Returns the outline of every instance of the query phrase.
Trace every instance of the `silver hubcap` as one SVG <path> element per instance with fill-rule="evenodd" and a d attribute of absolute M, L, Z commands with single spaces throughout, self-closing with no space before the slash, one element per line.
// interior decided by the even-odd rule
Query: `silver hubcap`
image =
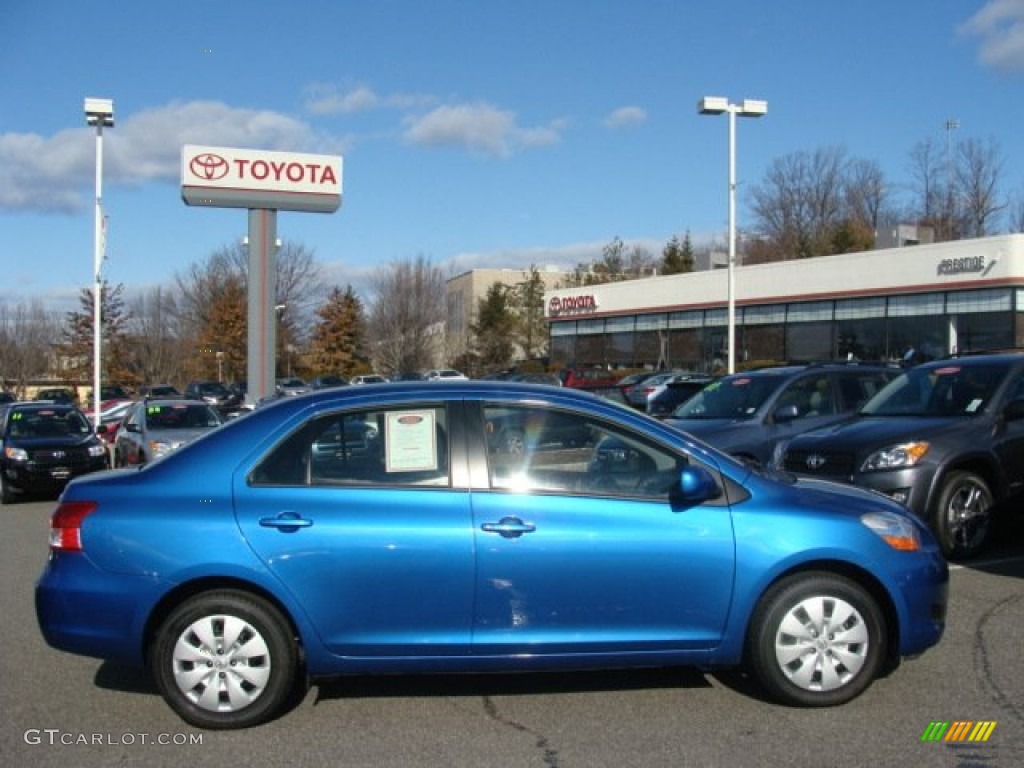
<path fill-rule="evenodd" d="M 869 648 L 869 633 L 863 617 L 852 605 L 837 597 L 815 596 L 802 600 L 787 612 L 776 633 L 775 646 L 776 659 L 782 671 L 794 684 L 807 691 L 829 691 L 837 689 L 848 683 L 859 673 L 866 661 Z"/>
<path fill-rule="evenodd" d="M 264 691 L 271 672 L 271 659 L 269 649 L 262 635 L 248 622 L 234 616 L 216 615 L 201 618 L 192 624 L 179 636 L 173 652 L 173 671 L 175 682 L 184 695 L 202 709 L 214 712 L 233 712 L 244 708 L 257 699 Z"/>
<path fill-rule="evenodd" d="M 975 484 L 961 485 L 951 497 L 947 511 L 947 520 L 951 538 L 956 545 L 970 551 L 979 544 L 986 534 L 988 522 L 988 505 L 985 493 Z"/>

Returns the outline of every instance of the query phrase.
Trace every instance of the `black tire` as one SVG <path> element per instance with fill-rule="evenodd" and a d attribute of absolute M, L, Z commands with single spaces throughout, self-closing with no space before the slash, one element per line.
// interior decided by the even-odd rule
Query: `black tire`
<path fill-rule="evenodd" d="M 747 648 L 747 659 L 750 670 L 772 698 L 784 704 L 806 707 L 834 706 L 850 701 L 864 691 L 880 673 L 887 656 L 887 633 L 883 613 L 872 596 L 857 584 L 843 577 L 821 572 L 810 572 L 791 576 L 774 585 L 761 599 L 752 619 Z"/>
<path fill-rule="evenodd" d="M 271 719 L 281 713 L 297 683 L 298 653 L 297 644 L 287 623 L 278 611 L 264 600 L 243 592 L 225 590 L 199 594 L 177 607 L 160 626 L 151 647 L 150 661 L 157 686 L 168 704 L 188 723 L 206 729 L 232 729 L 249 727 Z M 220 647 L 220 643 L 234 635 L 234 641 L 229 648 Z"/>
<path fill-rule="evenodd" d="M 966 559 L 977 555 L 986 545 L 992 526 L 992 510 L 994 499 L 991 490 L 983 478 L 969 471 L 958 470 L 949 473 L 943 482 L 930 518 L 930 523 L 944 555 L 950 560 Z"/>

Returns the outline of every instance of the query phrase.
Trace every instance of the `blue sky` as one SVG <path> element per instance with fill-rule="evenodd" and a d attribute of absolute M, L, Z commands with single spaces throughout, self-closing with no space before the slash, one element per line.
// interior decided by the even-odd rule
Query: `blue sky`
<path fill-rule="evenodd" d="M 671 235 L 689 230 L 696 241 L 725 236 L 727 211 L 727 119 L 698 116 L 695 103 L 703 96 L 765 99 L 769 115 L 736 124 L 740 226 L 744 224 L 743 185 L 757 183 L 774 158 L 833 145 L 880 164 L 893 185 L 908 182 L 908 154 L 915 143 L 931 138 L 945 147 L 947 118 L 960 120 L 954 139 L 996 140 L 1003 153 L 1006 192 L 1024 192 L 1024 0 L 863 0 L 855 4 L 806 0 L 700 2 L 696 0 L 222 0 L 151 2 L 140 0 L 0 0 L 0 305 L 38 297 L 56 309 L 76 308 L 79 290 L 91 285 L 95 132 L 85 124 L 81 106 L 86 96 L 114 99 L 116 126 L 104 132 L 104 207 L 109 220 L 105 278 L 132 293 L 172 283 L 175 274 L 246 234 L 245 211 L 188 208 L 180 199 L 180 154 L 183 143 L 344 155 L 344 200 L 336 214 L 280 213 L 278 235 L 313 249 L 331 284 L 363 286 L 374 268 L 423 254 L 448 272 L 481 267 L 570 266 L 594 259 L 615 236 L 658 252 Z"/>

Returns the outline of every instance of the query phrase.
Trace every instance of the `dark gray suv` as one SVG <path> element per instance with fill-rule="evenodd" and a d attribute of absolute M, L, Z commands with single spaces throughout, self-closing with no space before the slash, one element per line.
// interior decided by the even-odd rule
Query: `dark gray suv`
<path fill-rule="evenodd" d="M 756 466 L 767 466 L 772 460 L 776 444 L 802 432 L 842 421 L 899 374 L 898 368 L 877 365 L 828 363 L 767 368 L 726 376 L 709 384 L 677 408 L 666 422 Z"/>
<path fill-rule="evenodd" d="M 991 531 L 994 504 L 1024 490 L 1024 353 L 1007 353 L 931 361 L 908 370 L 867 403 L 854 417 L 839 424 L 795 437 L 779 450 L 781 467 L 795 474 L 845 482 L 877 490 L 905 504 L 932 527 L 946 556 L 955 559 L 973 556 L 983 548 Z"/>

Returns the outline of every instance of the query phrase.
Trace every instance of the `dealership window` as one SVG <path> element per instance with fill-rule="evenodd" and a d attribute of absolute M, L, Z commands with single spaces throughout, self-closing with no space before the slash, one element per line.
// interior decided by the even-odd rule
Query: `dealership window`
<path fill-rule="evenodd" d="M 579 365 L 605 365 L 607 361 L 605 354 L 605 337 L 602 333 L 601 335 L 581 335 L 576 338 L 576 357 L 569 362 Z"/>
<path fill-rule="evenodd" d="M 670 331 L 668 341 L 668 359 L 666 363 L 667 367 L 698 371 L 706 370 L 703 364 L 701 329 L 694 328 L 692 329 L 679 329 Z"/>
<path fill-rule="evenodd" d="M 888 317 L 903 317 L 945 314 L 945 299 L 944 294 L 932 293 L 934 294 L 925 294 L 890 297 L 888 301 Z"/>
<path fill-rule="evenodd" d="M 919 362 L 946 356 L 949 351 L 949 321 L 945 316 L 933 315 L 916 317 L 908 316 L 889 319 L 887 325 L 889 357 L 896 360 L 905 359 L 909 362 Z"/>
<path fill-rule="evenodd" d="M 785 334 L 785 355 L 787 360 L 794 362 L 807 362 L 832 359 L 832 352 L 833 324 L 829 322 L 801 322 L 787 324 Z"/>
<path fill-rule="evenodd" d="M 757 306 L 744 308 L 742 314 L 742 321 L 744 326 L 759 325 L 782 325 L 786 319 L 786 309 L 785 305 L 768 305 L 766 306 Z"/>
<path fill-rule="evenodd" d="M 877 361 L 883 361 L 889 357 L 886 332 L 887 322 L 884 317 L 836 320 L 836 329 L 837 358 Z"/>
<path fill-rule="evenodd" d="M 576 336 L 576 321 L 569 321 L 567 322 L 553 322 L 550 326 L 550 332 L 552 337 Z"/>
<path fill-rule="evenodd" d="M 741 359 L 745 362 L 754 361 L 776 362 L 785 359 L 784 349 L 785 337 L 784 326 L 780 323 L 776 325 L 744 325 L 743 332 L 743 343 L 740 348 L 744 354 Z"/>
<path fill-rule="evenodd" d="M 701 328 L 704 324 L 704 315 L 703 311 L 697 310 L 693 311 L 673 312 L 669 314 L 668 319 L 669 328 L 673 329 L 696 328 Z"/>
<path fill-rule="evenodd" d="M 990 289 L 986 290 L 980 290 L 956 292 L 948 294 L 946 304 L 946 312 L 950 315 L 971 312 L 1006 312 L 1011 310 L 1012 295 L 1008 289 Z"/>
<path fill-rule="evenodd" d="M 576 350 L 576 336 L 552 336 L 550 342 L 550 359 L 552 367 L 565 367 L 577 359 Z"/>
<path fill-rule="evenodd" d="M 1013 314 L 1009 312 L 979 312 L 973 313 L 958 314 L 955 319 L 956 337 L 956 351 L 963 352 L 1004 348 L 1014 346 Z"/>
<path fill-rule="evenodd" d="M 788 305 L 787 312 L 787 322 L 794 323 L 825 321 L 831 321 L 833 317 L 833 302 L 829 301 L 823 301 L 819 302 L 809 302 L 795 303 Z"/>
<path fill-rule="evenodd" d="M 835 320 L 848 320 L 864 318 L 880 318 L 886 315 L 886 299 L 882 297 L 874 297 L 870 298 L 846 299 L 835 301 Z"/>
<path fill-rule="evenodd" d="M 577 321 L 577 331 L 580 336 L 584 335 L 603 334 L 605 331 L 605 321 L 602 317 L 595 319 L 587 319 Z"/>

